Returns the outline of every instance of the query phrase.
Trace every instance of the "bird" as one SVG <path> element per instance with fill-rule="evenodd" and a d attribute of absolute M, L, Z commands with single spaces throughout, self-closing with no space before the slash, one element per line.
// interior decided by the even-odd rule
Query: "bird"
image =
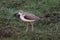
<path fill-rule="evenodd" d="M 40 17 L 37 16 L 31 13 L 23 11 L 24 10 L 20 10 L 19 12 L 18 10 L 18 13 L 13 14 L 23 21 L 27 23 L 26 27 L 27 25 L 26 29 L 26 33 L 28 31 L 28 27 L 29 25 L 28 24 L 30 23 L 32 27 L 32 31 L 34 31 L 34 27 L 33 26 L 34 22 L 40 20 Z"/>

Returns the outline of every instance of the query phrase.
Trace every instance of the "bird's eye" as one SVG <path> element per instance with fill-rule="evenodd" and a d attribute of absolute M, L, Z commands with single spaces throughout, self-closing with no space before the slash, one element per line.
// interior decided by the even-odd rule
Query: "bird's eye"
<path fill-rule="evenodd" d="M 22 11 L 19 12 L 22 13 Z"/>

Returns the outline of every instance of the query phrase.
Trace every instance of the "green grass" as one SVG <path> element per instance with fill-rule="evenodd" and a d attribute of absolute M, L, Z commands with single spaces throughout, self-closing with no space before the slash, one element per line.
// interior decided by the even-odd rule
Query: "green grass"
<path fill-rule="evenodd" d="M 13 32 L 15 32 L 16 31 L 16 34 L 15 33 L 13 33 L 14 35 L 11 35 L 11 37 L 2 37 L 0 38 L 1 40 L 60 40 L 60 18 L 59 18 L 57 16 L 55 17 L 53 16 L 53 12 L 59 13 L 60 14 L 60 0 L 0 0 L 0 28 L 2 28 L 6 30 L 5 27 L 8 27 L 9 26 L 13 28 L 11 30 L 13 29 Z M 29 26 L 29 31 L 27 33 L 25 33 L 26 26 L 25 25 L 27 24 L 25 23 L 19 19 L 13 16 L 14 13 L 19 10 L 24 10 L 24 11 L 32 13 L 40 17 L 43 17 L 43 18 L 41 18 L 41 20 L 34 23 L 34 31 L 33 32 L 31 31 L 31 27 L 30 27 L 31 25 Z M 45 17 L 46 14 L 48 14 L 51 15 L 49 17 Z M 19 28 L 15 30 L 15 28 L 14 27 Z M 18 32 L 16 30 L 18 30 L 19 31 L 19 35 Z M 59 15 L 60 16 L 60 15 Z M 8 31 L 8 30 L 7 30 Z M 14 30 L 15 30 L 15 31 Z M 17 34 L 17 35 L 16 35 Z M 1 36 L 1 35 L 0 35 Z M 2 35 L 3 36 L 3 35 Z"/>

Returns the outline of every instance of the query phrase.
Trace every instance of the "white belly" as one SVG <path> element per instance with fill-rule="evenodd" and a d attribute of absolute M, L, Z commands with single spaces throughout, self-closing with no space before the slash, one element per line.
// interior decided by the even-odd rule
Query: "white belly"
<path fill-rule="evenodd" d="M 20 19 L 27 22 L 34 22 L 36 20 L 29 20 L 24 18 L 24 16 L 20 16 Z"/>

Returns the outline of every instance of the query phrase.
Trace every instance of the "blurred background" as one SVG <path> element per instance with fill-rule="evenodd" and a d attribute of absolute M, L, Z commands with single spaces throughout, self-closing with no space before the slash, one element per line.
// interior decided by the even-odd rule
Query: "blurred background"
<path fill-rule="evenodd" d="M 0 0 L 0 40 L 60 40 L 60 0 Z M 29 31 L 27 33 L 25 32 L 26 26 L 25 27 L 26 23 L 25 23 L 19 19 L 13 16 L 16 11 L 19 11 L 17 10 L 21 10 L 32 13 L 42 18 L 41 19 L 41 20 L 34 23 L 34 30 L 32 33 L 30 25 L 31 26 L 30 24 L 29 26 Z"/>

